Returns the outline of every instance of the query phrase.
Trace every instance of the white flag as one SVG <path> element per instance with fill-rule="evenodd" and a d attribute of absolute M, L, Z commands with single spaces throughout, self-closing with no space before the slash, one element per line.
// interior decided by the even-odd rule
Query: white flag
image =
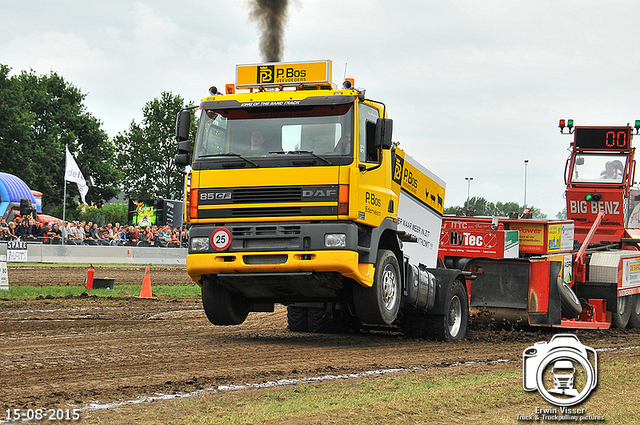
<path fill-rule="evenodd" d="M 66 153 L 65 178 L 66 181 L 76 182 L 83 203 L 86 204 L 85 197 L 88 191 L 88 187 L 82 173 L 79 168 L 75 160 L 69 151 L 67 147 L 65 147 Z"/>

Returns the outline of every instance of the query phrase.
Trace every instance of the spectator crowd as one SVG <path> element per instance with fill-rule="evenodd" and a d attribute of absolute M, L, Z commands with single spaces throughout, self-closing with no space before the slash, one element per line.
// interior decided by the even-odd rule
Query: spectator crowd
<path fill-rule="evenodd" d="M 37 220 L 18 217 L 8 222 L 0 216 L 0 241 L 16 240 L 52 244 L 111 246 L 186 247 L 188 242 L 187 230 L 181 227 L 173 228 L 169 226 L 158 226 L 154 225 L 145 227 L 121 225 L 119 223 L 100 226 L 96 223 L 81 221 L 70 221 L 43 223 Z"/>

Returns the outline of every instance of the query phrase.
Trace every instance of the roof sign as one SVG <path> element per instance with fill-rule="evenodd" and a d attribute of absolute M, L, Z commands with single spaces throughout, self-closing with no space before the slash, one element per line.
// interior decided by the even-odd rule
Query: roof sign
<path fill-rule="evenodd" d="M 236 87 L 241 88 L 264 87 L 293 86 L 315 84 L 331 84 L 331 80 L 332 64 L 330 60 L 324 61 L 300 62 L 283 63 L 279 62 L 261 64 L 245 65 L 237 65 L 236 70 Z"/>

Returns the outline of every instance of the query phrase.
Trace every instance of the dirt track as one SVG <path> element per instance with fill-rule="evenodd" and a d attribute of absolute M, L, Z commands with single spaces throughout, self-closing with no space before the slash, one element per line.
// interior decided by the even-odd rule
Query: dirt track
<path fill-rule="evenodd" d="M 275 313 L 253 313 L 243 325 L 232 327 L 214 327 L 207 322 L 199 300 L 150 300 L 77 297 L 31 301 L 0 301 L 0 398 L 3 410 L 18 408 L 69 408 L 69 404 L 81 407 L 91 402 L 108 402 L 134 399 L 158 393 L 188 392 L 228 384 L 254 383 L 283 378 L 295 378 L 393 368 L 428 367 L 445 368 L 455 362 L 507 360 L 520 364 L 523 349 L 537 341 L 548 340 L 553 331 L 491 328 L 475 324 L 464 342 L 452 344 L 404 339 L 397 334 L 381 332 L 362 332 L 355 334 L 323 334 L 291 333 L 286 328 L 286 312 L 281 306 Z M 640 330 L 577 331 L 582 342 L 595 348 L 640 346 Z M 30 270 L 30 281 L 64 280 L 63 270 Z M 184 270 L 177 269 L 166 273 L 166 280 L 183 281 Z M 609 356 L 638 356 L 638 350 L 622 350 L 605 354 Z M 10 283 L 16 285 L 17 275 L 9 269 Z M 70 272 L 68 282 L 78 284 L 77 276 Z M 133 284 L 139 284 L 141 277 L 136 275 Z M 480 364 L 478 368 L 491 368 L 489 364 Z M 155 285 L 160 278 L 152 274 Z"/>

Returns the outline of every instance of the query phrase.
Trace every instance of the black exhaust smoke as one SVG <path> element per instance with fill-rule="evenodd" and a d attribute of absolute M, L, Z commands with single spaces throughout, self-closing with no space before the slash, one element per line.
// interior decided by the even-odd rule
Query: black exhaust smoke
<path fill-rule="evenodd" d="M 287 15 L 288 0 L 253 0 L 250 16 L 253 20 L 257 21 L 262 32 L 260 43 L 260 49 L 263 61 L 268 62 L 280 62 L 283 49 L 284 26 Z"/>

